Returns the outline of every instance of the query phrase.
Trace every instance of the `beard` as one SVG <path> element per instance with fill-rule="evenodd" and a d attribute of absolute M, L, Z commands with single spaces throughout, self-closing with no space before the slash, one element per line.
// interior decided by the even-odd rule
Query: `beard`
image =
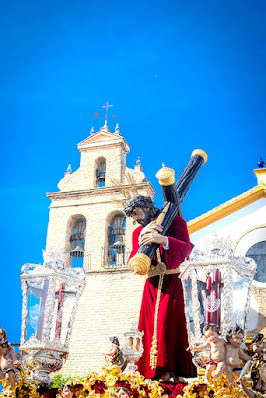
<path fill-rule="evenodd" d="M 151 219 L 149 212 L 148 212 L 144 209 L 142 209 L 144 213 L 144 218 L 135 220 L 140 224 L 140 225 L 144 227 L 150 223 Z"/>

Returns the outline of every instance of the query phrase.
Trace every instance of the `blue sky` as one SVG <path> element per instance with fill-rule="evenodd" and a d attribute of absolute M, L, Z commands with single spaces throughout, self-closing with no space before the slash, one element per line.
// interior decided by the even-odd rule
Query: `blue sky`
<path fill-rule="evenodd" d="M 75 145 L 88 136 L 93 125 L 96 132 L 104 123 L 104 118 L 93 118 L 94 112 L 100 112 L 107 101 L 114 106 L 109 113 L 117 117 L 107 122 L 112 131 L 118 121 L 121 133 L 132 149 L 127 158 L 127 166 L 133 167 L 139 155 L 148 180 L 153 183 L 157 193 L 155 200 L 158 206 L 162 206 L 162 196 L 155 175 L 163 162 L 176 170 L 177 177 L 181 174 L 195 148 L 205 149 L 209 157 L 207 164 L 203 166 L 183 205 L 184 215 L 187 221 L 240 194 L 257 184 L 253 171 L 261 155 L 266 162 L 265 142 L 266 68 L 266 2 L 261 0 L 249 1 L 196 0 L 178 1 L 108 1 L 11 0 L 1 3 L 0 28 L 0 120 L 1 142 L 1 235 L 2 249 L 0 298 L 2 303 L 0 326 L 6 328 L 9 340 L 17 343 L 20 339 L 21 305 L 20 268 L 26 262 L 42 262 L 42 250 L 45 246 L 50 202 L 45 193 L 57 191 L 57 185 L 70 162 L 74 171 L 79 167 L 79 154 Z"/>

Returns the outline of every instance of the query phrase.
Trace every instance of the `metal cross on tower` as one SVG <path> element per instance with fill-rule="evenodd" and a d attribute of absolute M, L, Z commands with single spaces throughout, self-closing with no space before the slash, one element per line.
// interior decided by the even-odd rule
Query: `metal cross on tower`
<path fill-rule="evenodd" d="M 105 106 L 102 106 L 102 108 L 106 108 L 106 114 L 105 119 L 107 123 L 108 112 L 108 108 L 113 106 L 114 105 L 110 105 L 109 106 L 108 101 Z"/>

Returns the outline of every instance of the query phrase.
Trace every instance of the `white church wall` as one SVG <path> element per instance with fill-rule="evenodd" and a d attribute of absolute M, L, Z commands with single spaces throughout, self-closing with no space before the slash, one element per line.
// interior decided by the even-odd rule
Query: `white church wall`
<path fill-rule="evenodd" d="M 238 239 L 239 235 L 245 231 L 247 231 L 255 225 L 262 225 L 263 219 L 266 224 L 266 199 L 262 198 L 255 202 L 213 223 L 209 225 L 194 233 L 190 234 L 191 240 L 196 248 L 200 248 L 202 243 L 202 239 L 214 233 L 220 236 L 230 236 L 233 242 Z"/>
<path fill-rule="evenodd" d="M 259 307 L 256 299 L 252 293 L 251 297 L 250 308 L 250 313 L 249 320 L 248 324 L 247 329 L 248 332 L 252 332 L 255 331 L 258 325 L 259 317 Z"/>
<path fill-rule="evenodd" d="M 242 231 L 242 235 L 238 242 L 237 243 L 235 248 L 234 253 L 237 256 L 245 256 L 248 247 L 249 248 L 259 242 L 266 240 L 266 226 L 256 225 L 254 226 L 253 226 L 252 230 Z M 266 215 L 264 218 L 265 224 L 266 222 Z"/>

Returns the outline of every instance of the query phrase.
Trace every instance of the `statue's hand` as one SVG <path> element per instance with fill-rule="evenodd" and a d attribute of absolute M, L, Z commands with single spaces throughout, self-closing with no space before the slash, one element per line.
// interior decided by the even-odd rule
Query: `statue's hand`
<path fill-rule="evenodd" d="M 167 238 L 164 236 L 160 234 L 163 230 L 162 226 L 156 223 L 156 221 L 153 221 L 143 228 L 139 236 L 139 243 L 142 245 L 149 245 L 153 243 L 161 244 L 165 245 L 167 242 Z"/>
<path fill-rule="evenodd" d="M 163 231 L 163 227 L 160 225 L 155 222 L 157 221 L 152 221 L 142 229 L 140 234 L 139 237 L 141 239 L 143 235 L 148 234 L 146 233 L 156 232 L 161 233 Z"/>
<path fill-rule="evenodd" d="M 165 245 L 167 244 L 167 238 L 159 233 L 154 231 L 155 232 L 148 232 L 143 235 L 140 240 L 140 244 L 143 245 L 149 245 L 153 243 Z"/>

